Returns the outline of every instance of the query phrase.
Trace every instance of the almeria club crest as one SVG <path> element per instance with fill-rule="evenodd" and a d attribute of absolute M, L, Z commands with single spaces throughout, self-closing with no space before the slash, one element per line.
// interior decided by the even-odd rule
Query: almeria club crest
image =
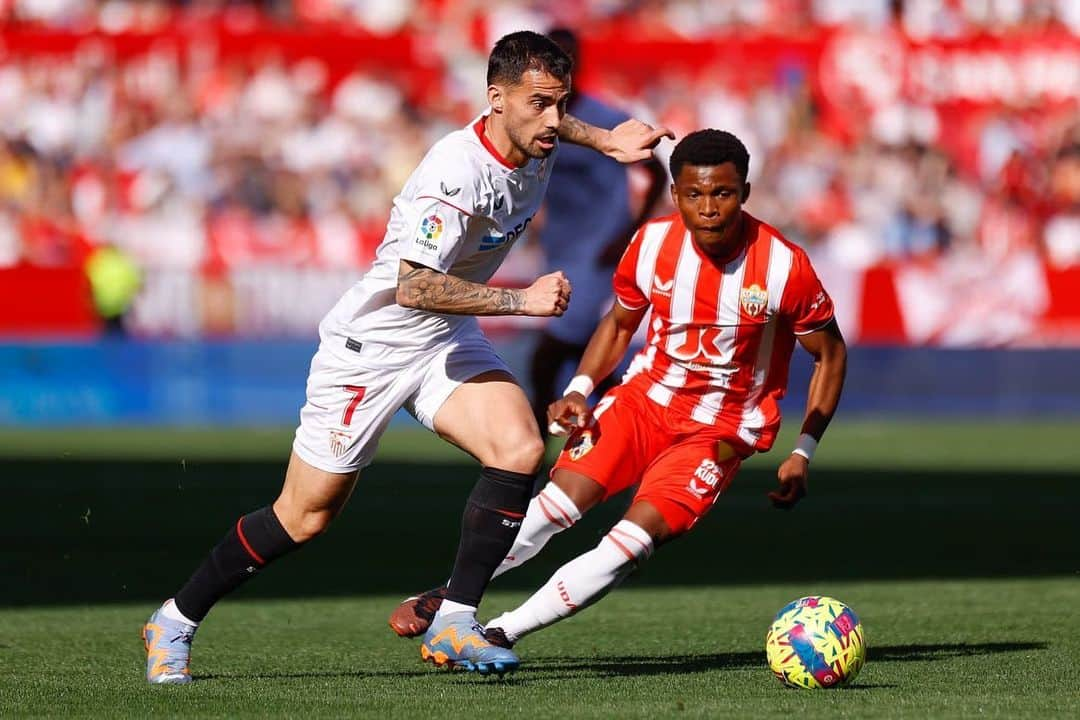
<path fill-rule="evenodd" d="M 740 295 L 740 300 L 742 309 L 748 316 L 755 317 L 759 316 L 767 307 L 768 297 L 768 293 L 757 284 L 753 284 L 748 288 L 742 288 Z"/>
<path fill-rule="evenodd" d="M 591 430 L 587 430 L 580 431 L 576 438 L 569 443 L 567 448 L 570 459 L 576 461 L 580 459 L 590 451 L 594 446 L 593 436 Z"/>

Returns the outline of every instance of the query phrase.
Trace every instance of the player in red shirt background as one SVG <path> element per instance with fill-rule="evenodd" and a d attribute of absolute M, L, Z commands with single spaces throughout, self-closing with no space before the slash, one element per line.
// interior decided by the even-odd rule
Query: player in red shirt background
<path fill-rule="evenodd" d="M 596 547 L 558 569 L 548 582 L 521 606 L 487 623 L 488 641 L 508 647 L 527 634 L 566 617 L 598 600 L 651 555 L 655 547 L 682 535 L 704 516 L 733 478 L 745 457 L 771 449 L 781 422 L 778 402 L 786 390 L 789 360 L 796 340 L 815 358 L 800 440 L 778 469 L 779 489 L 768 494 L 776 508 L 790 508 L 805 495 L 810 460 L 838 404 L 846 369 L 846 348 L 829 299 L 803 250 L 742 209 L 751 189 L 747 179 L 749 156 L 742 142 L 729 132 L 702 129 L 685 137 L 671 154 L 672 197 L 678 213 L 648 222 L 637 232 L 614 274 L 616 304 L 599 324 L 563 397 L 548 408 L 552 429 L 573 430 L 545 488 L 531 502 L 518 537 L 497 575 L 532 558 L 554 534 L 573 525 L 586 510 L 640 482 L 629 510 Z M 595 384 L 613 371 L 651 307 L 648 338 L 620 385 L 608 392 L 590 412 L 586 401 Z M 390 623 L 401 635 L 421 630 L 440 593 L 436 589 L 400 605 Z"/>

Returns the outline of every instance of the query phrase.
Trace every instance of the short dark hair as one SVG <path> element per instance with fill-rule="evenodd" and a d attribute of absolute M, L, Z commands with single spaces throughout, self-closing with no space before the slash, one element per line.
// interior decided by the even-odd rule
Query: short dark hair
<path fill-rule="evenodd" d="M 714 166 L 732 162 L 744 183 L 747 179 L 749 166 L 749 154 L 743 143 L 731 132 L 713 129 L 703 129 L 688 134 L 676 145 L 669 160 L 669 168 L 674 181 L 684 165 L 703 166 Z"/>
<path fill-rule="evenodd" d="M 520 83 L 523 74 L 528 70 L 537 70 L 548 73 L 564 82 L 568 80 L 572 67 L 572 60 L 558 45 L 546 36 L 530 31 L 520 31 L 506 35 L 497 41 L 489 56 L 487 75 L 487 85 L 497 84 L 516 85 Z"/>

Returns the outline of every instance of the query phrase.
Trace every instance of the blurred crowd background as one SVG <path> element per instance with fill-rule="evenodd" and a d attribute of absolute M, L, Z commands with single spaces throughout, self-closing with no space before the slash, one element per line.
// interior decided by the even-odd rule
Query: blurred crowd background
<path fill-rule="evenodd" d="M 582 36 L 582 62 L 575 86 L 681 135 L 703 126 L 730 129 L 750 148 L 753 192 L 747 208 L 808 248 L 835 296 L 849 337 L 867 342 L 963 345 L 1080 344 L 1080 3 L 1075 0 L 741 0 L 515 2 L 511 0 L 269 0 L 265 2 L 118 0 L 0 0 L 0 279 L 0 286 L 67 298 L 50 283 L 73 283 L 93 298 L 94 321 L 37 310 L 38 321 L 0 320 L 0 333 L 106 327 L 142 336 L 313 335 L 318 318 L 371 261 L 394 197 L 432 142 L 483 111 L 485 55 L 496 38 L 514 29 L 570 26 Z M 499 283 L 527 283 L 540 271 L 541 252 L 534 242 L 518 248 L 498 277 Z"/>

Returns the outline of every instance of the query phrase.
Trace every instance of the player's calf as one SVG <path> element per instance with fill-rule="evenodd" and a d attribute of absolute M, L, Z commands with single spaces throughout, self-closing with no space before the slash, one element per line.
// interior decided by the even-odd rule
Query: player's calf
<path fill-rule="evenodd" d="M 531 500 L 514 543 L 502 562 L 493 574 L 494 578 L 534 557 L 555 534 L 570 527 L 580 519 L 581 514 L 573 500 L 555 484 L 549 483 L 542 492 Z M 442 586 L 408 598 L 398 605 L 390 616 L 388 623 L 393 631 L 401 637 L 415 637 L 425 633 L 446 596 L 447 588 Z"/>
<path fill-rule="evenodd" d="M 175 596 L 176 607 L 183 615 L 196 623 L 201 622 L 216 602 L 245 582 L 270 563 L 301 546 L 286 531 L 271 507 L 265 507 L 240 518 L 212 550 L 209 555 Z"/>
<path fill-rule="evenodd" d="M 507 571 L 524 563 L 536 555 L 554 535 L 574 525 L 581 517 L 581 512 L 573 500 L 558 486 L 550 482 L 530 502 L 518 534 L 510 550 L 499 566 L 494 572 L 493 577 L 497 577 Z"/>
<path fill-rule="evenodd" d="M 533 475 L 488 467 L 483 467 L 480 478 L 469 497 L 463 515 L 461 536 L 457 555 L 445 598 L 435 617 L 467 610 L 474 613 L 494 572 L 506 555 L 518 533 L 528 505 L 533 481 Z"/>
<path fill-rule="evenodd" d="M 527 634 L 548 626 L 575 613 L 596 602 L 623 581 L 637 566 L 651 555 L 654 545 L 650 533 L 629 520 L 622 520 L 603 538 L 597 547 L 559 568 L 546 584 L 518 608 L 497 617 L 487 623 L 488 633 L 498 629 L 511 645 Z"/>

